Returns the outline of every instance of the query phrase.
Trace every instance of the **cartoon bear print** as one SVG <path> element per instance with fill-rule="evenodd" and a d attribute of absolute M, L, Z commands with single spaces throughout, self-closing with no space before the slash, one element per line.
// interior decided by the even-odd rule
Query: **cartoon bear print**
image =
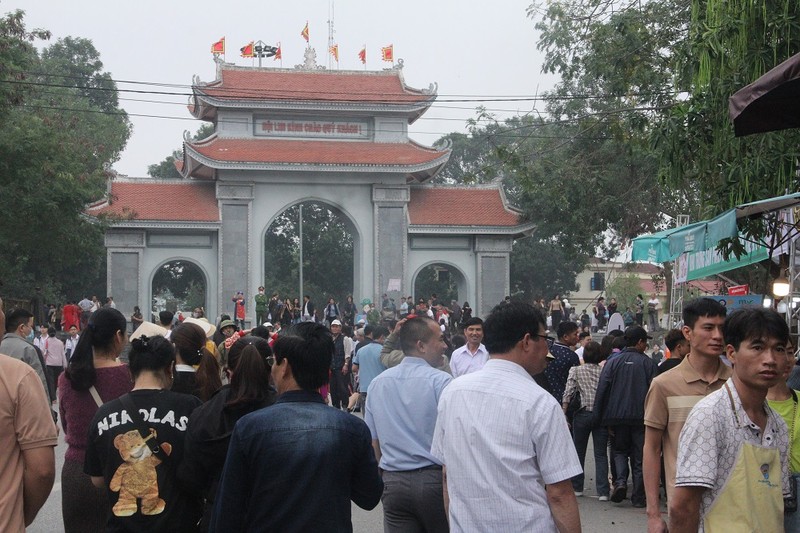
<path fill-rule="evenodd" d="M 141 512 L 145 515 L 158 515 L 165 509 L 166 502 L 159 497 L 157 473 L 155 467 L 163 462 L 153 455 L 150 449 L 138 431 L 134 430 L 115 436 L 114 443 L 124 462 L 118 467 L 110 483 L 110 491 L 119 492 L 119 499 L 112 509 L 115 516 L 131 516 L 137 512 L 137 498 L 141 498 Z M 161 447 L 166 454 L 170 454 L 172 449 L 170 443 L 162 443 Z M 156 437 L 156 430 L 150 427 L 151 439 Z"/>

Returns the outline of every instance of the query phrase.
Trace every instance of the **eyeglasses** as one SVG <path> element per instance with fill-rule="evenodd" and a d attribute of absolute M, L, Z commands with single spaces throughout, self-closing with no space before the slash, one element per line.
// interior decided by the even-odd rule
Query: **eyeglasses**
<path fill-rule="evenodd" d="M 545 339 L 547 343 L 548 347 L 552 347 L 553 343 L 554 345 L 555 340 L 554 338 L 547 335 L 543 335 L 536 333 L 531 333 L 532 338 L 533 337 L 539 337 Z"/>

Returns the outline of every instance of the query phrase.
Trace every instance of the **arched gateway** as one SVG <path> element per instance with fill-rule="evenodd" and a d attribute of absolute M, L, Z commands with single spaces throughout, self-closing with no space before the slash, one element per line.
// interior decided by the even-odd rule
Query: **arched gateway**
<path fill-rule="evenodd" d="M 209 316 L 232 311 L 231 297 L 237 290 L 246 293 L 248 323 L 255 317 L 254 293 L 264 278 L 263 236 L 273 219 L 289 206 L 312 199 L 336 207 L 357 231 L 354 241 L 354 297 L 376 300 L 385 292 L 396 299 L 411 292 L 414 274 L 426 265 L 441 261 L 453 264 L 468 282 L 458 294 L 483 316 L 509 292 L 509 256 L 513 239 L 531 229 L 507 203 L 499 186 L 455 187 L 424 185 L 448 162 L 449 151 L 421 146 L 408 138 L 408 126 L 425 113 L 436 98 L 435 85 L 422 91 L 405 86 L 401 67 L 382 71 L 328 71 L 316 65 L 309 47 L 305 63 L 293 69 L 239 67 L 217 59 L 217 80 L 206 84 L 195 78 L 189 110 L 197 119 L 214 123 L 215 133 L 199 142 L 185 141 L 183 159 L 178 164 L 183 180 L 111 179 L 108 198 L 90 207 L 89 214 L 108 213 L 124 217 L 107 231 L 108 290 L 123 313 L 129 314 L 134 305 L 150 309 L 152 296 L 149 282 L 156 268 L 175 257 L 195 261 L 208 273 L 207 300 Z"/>

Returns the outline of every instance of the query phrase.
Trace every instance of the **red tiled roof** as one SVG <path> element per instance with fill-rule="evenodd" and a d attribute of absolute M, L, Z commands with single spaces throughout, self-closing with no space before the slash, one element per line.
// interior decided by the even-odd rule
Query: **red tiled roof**
<path fill-rule="evenodd" d="M 405 86 L 398 71 L 375 72 L 341 71 L 305 71 L 274 69 L 239 68 L 223 69 L 220 80 L 194 88 L 199 92 L 215 98 L 234 99 L 336 101 L 340 102 L 405 103 L 424 102 L 434 96 Z"/>
<path fill-rule="evenodd" d="M 106 214 L 124 217 L 130 217 L 136 220 L 202 222 L 216 222 L 220 219 L 214 184 L 209 183 L 189 182 L 166 183 L 161 181 L 143 179 L 135 181 L 113 181 L 111 189 L 112 203 L 89 209 L 89 214 L 94 215 Z"/>
<path fill-rule="evenodd" d="M 468 188 L 446 187 L 435 188 L 421 187 L 412 187 L 408 207 L 410 225 L 492 226 L 515 226 L 522 223 L 520 215 L 505 207 L 499 188 Z"/>
<path fill-rule="evenodd" d="M 382 143 L 362 142 L 281 140 L 269 139 L 233 139 L 215 138 L 206 143 L 202 142 L 189 145 L 202 155 L 216 161 L 231 162 L 290 164 L 366 165 L 388 165 L 405 166 L 425 164 L 444 156 L 447 152 L 423 147 L 414 143 Z"/>

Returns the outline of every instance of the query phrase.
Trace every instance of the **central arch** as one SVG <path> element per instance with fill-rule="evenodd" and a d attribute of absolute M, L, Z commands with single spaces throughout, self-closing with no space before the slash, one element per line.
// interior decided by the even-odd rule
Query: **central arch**
<path fill-rule="evenodd" d="M 320 316 L 328 297 L 334 297 L 340 304 L 348 294 L 359 294 L 363 288 L 359 286 L 362 242 L 361 233 L 354 219 L 340 206 L 330 201 L 314 197 L 306 197 L 285 205 L 269 220 L 264 228 L 261 241 L 263 246 L 261 278 L 268 293 L 279 292 L 282 298 L 290 295 L 302 299 L 303 294 L 309 294 L 316 303 Z M 299 295 L 299 216 L 302 207 L 303 217 L 303 289 Z"/>

